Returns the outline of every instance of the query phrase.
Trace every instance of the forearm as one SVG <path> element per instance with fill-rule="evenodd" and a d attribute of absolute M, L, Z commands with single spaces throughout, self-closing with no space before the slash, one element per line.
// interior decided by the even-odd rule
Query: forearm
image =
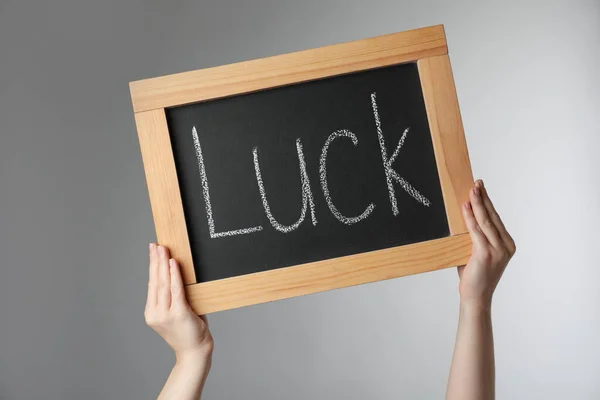
<path fill-rule="evenodd" d="M 185 357 L 179 357 L 165 385 L 157 400 L 169 400 L 173 399 L 192 400 L 197 400 L 201 398 L 204 385 L 210 369 L 212 357 L 212 352 L 208 353 Z"/>
<path fill-rule="evenodd" d="M 493 400 L 495 396 L 495 376 L 493 336 L 490 304 L 466 304 L 461 302 L 458 328 L 455 349 L 448 384 L 446 400 L 461 399 L 459 400 Z"/>

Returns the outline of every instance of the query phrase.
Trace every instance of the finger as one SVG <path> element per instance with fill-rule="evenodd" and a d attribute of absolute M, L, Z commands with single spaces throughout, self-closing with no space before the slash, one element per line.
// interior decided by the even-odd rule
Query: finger
<path fill-rule="evenodd" d="M 465 221 L 466 225 L 471 237 L 471 239 L 474 245 L 480 247 L 480 248 L 488 245 L 488 242 L 485 236 L 481 230 L 473 213 L 472 207 L 469 202 L 464 202 L 462 209 L 463 217 Z M 459 273 L 461 272 L 459 269 Z"/>
<path fill-rule="evenodd" d="M 496 248 L 500 247 L 502 243 L 496 228 L 491 220 L 483 203 L 481 191 L 481 185 L 479 180 L 474 188 L 471 190 L 470 195 L 473 212 L 479 226 L 487 238 L 489 243 Z"/>
<path fill-rule="evenodd" d="M 171 292 L 171 307 L 184 307 L 188 304 L 185 297 L 184 286 L 180 269 L 178 264 L 172 257 L 169 261 Z"/>
<path fill-rule="evenodd" d="M 159 246 L 159 256 L 158 275 L 159 279 L 158 290 L 158 299 L 157 303 L 159 307 L 168 309 L 170 307 L 171 299 L 171 288 L 169 266 L 169 253 L 166 247 L 162 246 Z"/>
<path fill-rule="evenodd" d="M 148 290 L 146 308 L 155 306 L 157 301 L 157 294 L 158 272 L 158 262 L 157 247 L 155 243 L 149 243 L 149 275 Z"/>
<path fill-rule="evenodd" d="M 490 218 L 494 224 L 501 238 L 505 244 L 510 247 L 514 246 L 514 242 L 512 238 L 505 227 L 501 218 L 497 212 L 488 194 L 487 190 L 482 181 L 482 194 L 483 202 Z"/>

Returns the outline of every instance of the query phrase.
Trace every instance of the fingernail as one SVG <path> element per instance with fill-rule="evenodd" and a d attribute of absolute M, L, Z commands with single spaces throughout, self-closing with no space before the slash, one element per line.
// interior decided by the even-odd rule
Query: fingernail
<path fill-rule="evenodd" d="M 484 182 L 481 178 L 480 180 L 481 186 L 483 189 L 485 186 Z"/>
<path fill-rule="evenodd" d="M 149 243 L 149 250 L 150 252 L 154 251 L 155 247 L 155 244 L 153 243 Z"/>
<path fill-rule="evenodd" d="M 470 209 L 471 207 L 471 206 L 469 202 L 465 202 L 464 205 L 464 206 L 466 209 Z"/>
<path fill-rule="evenodd" d="M 165 253 L 165 249 L 164 246 L 160 245 L 159 244 L 158 249 L 159 253 L 162 255 L 166 254 Z"/>
<path fill-rule="evenodd" d="M 478 196 L 480 195 L 479 187 L 475 186 L 473 190 L 475 195 Z"/>
<path fill-rule="evenodd" d="M 172 257 L 169 261 L 169 265 L 171 268 L 175 268 L 176 266 L 176 262 Z"/>

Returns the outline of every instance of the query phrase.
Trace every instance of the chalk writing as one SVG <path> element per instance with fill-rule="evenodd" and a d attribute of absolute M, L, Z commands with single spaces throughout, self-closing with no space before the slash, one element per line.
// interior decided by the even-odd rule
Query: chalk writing
<path fill-rule="evenodd" d="M 354 146 L 357 146 L 358 140 L 355 134 L 347 130 L 340 130 L 331 134 L 327 139 L 321 153 L 320 162 L 320 180 L 323 193 L 328 206 L 332 214 L 341 222 L 347 225 L 352 225 L 368 217 L 375 207 L 374 203 L 370 203 L 363 213 L 356 217 L 347 217 L 341 214 L 338 209 L 334 205 L 329 192 L 327 178 L 326 164 L 328 149 L 332 141 L 341 137 L 346 137 L 351 139 Z"/>
<path fill-rule="evenodd" d="M 398 155 L 400 150 L 404 144 L 407 135 L 410 128 L 406 128 L 394 152 L 390 158 L 387 157 L 387 151 L 381 125 L 376 99 L 376 93 L 371 93 L 371 99 L 372 107 L 376 125 L 378 137 L 381 153 L 390 200 L 391 205 L 394 216 L 399 214 L 393 181 L 398 182 L 403 189 L 416 200 L 420 203 L 428 207 L 431 205 L 430 201 L 411 185 L 392 168 L 392 165 Z"/>
<path fill-rule="evenodd" d="M 298 228 L 305 218 L 308 206 L 310 205 L 311 215 L 313 225 L 317 224 L 315 212 L 314 200 L 310 185 L 309 179 L 306 170 L 306 166 L 301 141 L 297 138 L 296 143 L 300 169 L 300 178 L 302 190 L 302 207 L 300 217 L 294 224 L 287 226 L 281 224 L 275 219 L 271 212 L 262 178 L 261 172 L 258 159 L 258 147 L 253 148 L 253 158 L 257 182 L 264 210 L 272 226 L 279 232 L 288 233 Z"/>
<path fill-rule="evenodd" d="M 220 232 L 216 232 L 211 203 L 210 196 L 208 179 L 205 167 L 201 147 L 195 125 L 192 130 L 192 135 L 194 143 L 194 146 L 199 168 L 199 173 L 200 173 L 206 212 L 208 220 L 210 238 L 217 238 L 247 234 L 260 231 L 262 230 L 262 226 L 257 226 L 249 228 Z"/>

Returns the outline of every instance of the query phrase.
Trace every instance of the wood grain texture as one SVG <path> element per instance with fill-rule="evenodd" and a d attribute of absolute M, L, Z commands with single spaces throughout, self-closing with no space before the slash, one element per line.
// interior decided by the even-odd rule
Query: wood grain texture
<path fill-rule="evenodd" d="M 181 198 L 177 175 L 165 113 L 163 109 L 135 113 L 136 123 L 153 214 L 158 243 L 167 246 L 170 250 L 172 257 L 178 260 L 181 266 L 184 283 L 188 284 L 196 283 L 195 273 Z"/>
<path fill-rule="evenodd" d="M 468 200 L 469 189 L 473 186 L 473 178 L 455 86 L 450 61 L 448 55 L 442 55 L 419 60 L 418 65 L 421 82 L 434 148 L 446 209 L 450 231 L 452 235 L 466 233 L 467 229 L 461 214 L 461 208 L 463 203 Z"/>
<path fill-rule="evenodd" d="M 135 113 L 136 112 L 175 106 L 307 81 L 338 75 L 413 61 L 423 58 L 447 53 L 446 39 L 443 25 L 429 27 L 329 46 L 271 57 L 132 82 L 130 88 Z"/>
<path fill-rule="evenodd" d="M 468 233 L 440 239 L 321 261 L 220 280 L 187 286 L 186 291 L 189 302 L 196 313 L 203 314 L 314 293 L 430 271 L 466 264 L 471 253 L 471 242 Z"/>

